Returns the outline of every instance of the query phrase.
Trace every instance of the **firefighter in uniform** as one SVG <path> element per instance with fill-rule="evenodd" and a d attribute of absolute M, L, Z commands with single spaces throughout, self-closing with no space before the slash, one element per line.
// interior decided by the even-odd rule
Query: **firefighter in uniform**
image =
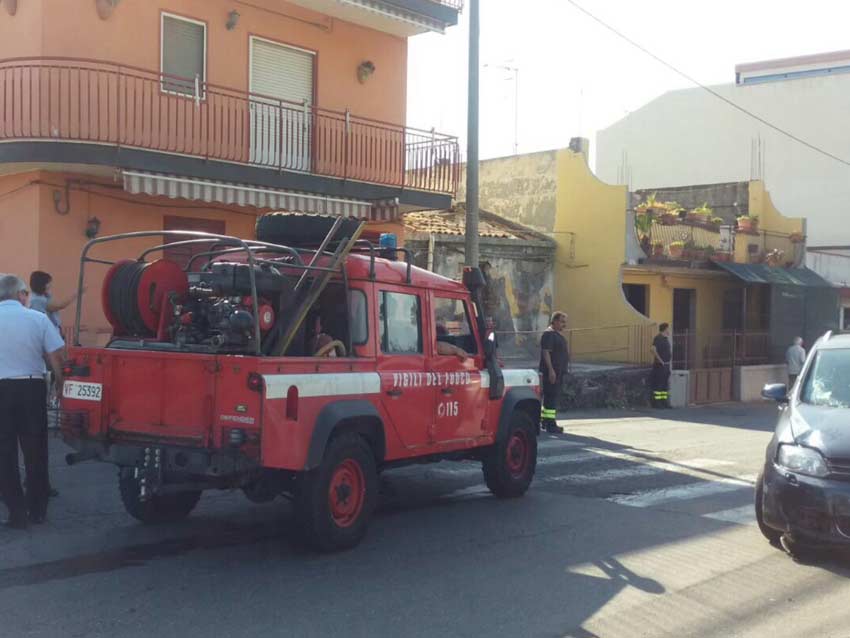
<path fill-rule="evenodd" d="M 552 315 L 550 324 L 543 333 L 541 339 L 541 345 L 540 370 L 542 378 L 543 399 L 540 426 L 549 433 L 560 433 L 564 431 L 556 423 L 558 404 L 562 388 L 563 378 L 567 371 L 569 362 L 569 353 L 567 341 L 561 333 L 567 327 L 567 315 L 562 312 L 556 312 Z"/>
<path fill-rule="evenodd" d="M 654 339 L 651 348 L 654 358 L 650 380 L 651 388 L 651 404 L 653 408 L 669 408 L 669 383 L 671 372 L 672 349 L 669 337 L 669 323 L 662 323 L 659 327 L 659 332 Z"/>

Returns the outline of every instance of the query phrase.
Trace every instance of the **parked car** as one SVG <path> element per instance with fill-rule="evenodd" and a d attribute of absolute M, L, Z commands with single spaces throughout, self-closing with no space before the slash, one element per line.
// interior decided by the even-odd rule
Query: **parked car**
<path fill-rule="evenodd" d="M 813 346 L 801 375 L 789 392 L 784 384 L 767 385 L 762 392 L 763 397 L 775 400 L 780 404 L 780 417 L 775 433 L 767 449 L 764 468 L 756 483 L 755 513 L 761 533 L 774 545 L 781 543 L 788 551 L 805 544 L 850 544 L 850 335 L 832 335 L 828 333 Z"/>

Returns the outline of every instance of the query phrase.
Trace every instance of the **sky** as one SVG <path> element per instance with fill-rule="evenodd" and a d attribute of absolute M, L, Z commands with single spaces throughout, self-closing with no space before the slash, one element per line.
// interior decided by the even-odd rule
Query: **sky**
<path fill-rule="evenodd" d="M 565 147 L 573 136 L 589 137 L 592 157 L 596 133 L 669 90 L 694 86 L 689 82 L 609 32 L 563 0 L 481 0 L 480 157 L 486 159 L 514 153 L 515 74 L 498 66 L 518 67 L 518 146 L 521 153 Z M 587 10 L 705 85 L 734 83 L 734 66 L 739 63 L 850 49 L 850 7 L 840 0 L 771 0 L 575 0 Z M 460 136 L 464 156 L 466 147 L 468 39 L 468 13 L 463 13 L 458 26 L 450 28 L 445 35 L 425 34 L 412 38 L 409 45 L 408 125 Z"/>

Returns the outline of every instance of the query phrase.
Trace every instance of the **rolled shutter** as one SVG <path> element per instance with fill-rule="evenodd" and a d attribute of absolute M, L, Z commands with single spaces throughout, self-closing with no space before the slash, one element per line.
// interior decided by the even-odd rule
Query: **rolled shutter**
<path fill-rule="evenodd" d="M 170 77 L 163 80 L 163 89 L 170 91 L 191 95 L 195 94 L 195 76 L 199 77 L 201 82 L 205 82 L 205 26 L 170 16 L 163 16 L 162 70 L 165 75 L 186 79 L 178 80 Z"/>
<path fill-rule="evenodd" d="M 300 104 L 306 101 L 311 104 L 313 100 L 313 84 L 314 56 L 310 53 L 289 47 L 282 46 L 260 40 L 254 39 L 252 43 L 252 63 L 251 92 Z"/>

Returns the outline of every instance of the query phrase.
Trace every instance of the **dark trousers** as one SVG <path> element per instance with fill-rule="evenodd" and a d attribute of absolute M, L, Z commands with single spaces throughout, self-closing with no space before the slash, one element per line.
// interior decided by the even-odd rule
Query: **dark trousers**
<path fill-rule="evenodd" d="M 671 373 L 669 365 L 662 365 L 655 361 L 650 377 L 651 393 L 650 397 L 652 407 L 656 408 L 669 406 L 669 381 Z"/>
<path fill-rule="evenodd" d="M 10 518 L 19 520 L 26 517 L 28 512 L 33 516 L 42 516 L 46 513 L 49 489 L 46 384 L 43 379 L 17 379 L 13 380 L 0 380 L 0 493 L 9 510 Z M 18 445 L 22 451 L 26 473 L 26 495 L 22 489 L 18 465 Z"/>
<path fill-rule="evenodd" d="M 550 383 L 548 379 L 548 373 L 544 372 L 542 375 L 542 383 L 543 399 L 541 411 L 541 424 L 544 428 L 548 425 L 556 425 L 557 411 L 562 388 L 563 374 L 558 372 L 555 383 Z"/>

